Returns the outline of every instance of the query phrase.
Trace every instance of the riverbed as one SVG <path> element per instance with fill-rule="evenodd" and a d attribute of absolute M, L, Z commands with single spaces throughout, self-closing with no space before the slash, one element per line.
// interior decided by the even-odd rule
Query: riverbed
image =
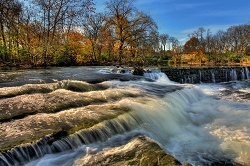
<path fill-rule="evenodd" d="M 0 165 L 77 165 L 79 161 L 87 163 L 94 157 L 99 161 L 108 154 L 114 156 L 120 152 L 121 147 L 133 142 L 139 136 L 144 136 L 158 144 L 165 152 L 173 156 L 182 163 L 188 162 L 194 165 L 213 165 L 217 163 L 228 165 L 250 165 L 250 83 L 249 76 L 244 79 L 217 83 L 181 84 L 170 80 L 167 75 L 156 69 L 148 69 L 149 72 L 141 76 L 132 75 L 132 68 L 106 67 L 72 67 L 70 68 L 59 68 L 32 70 L 4 71 L 0 73 L 0 148 L 1 152 L 0 159 Z"/>

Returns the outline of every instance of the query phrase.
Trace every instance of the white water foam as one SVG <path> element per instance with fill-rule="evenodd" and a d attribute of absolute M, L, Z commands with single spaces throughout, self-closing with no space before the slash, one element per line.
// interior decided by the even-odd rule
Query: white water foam
<path fill-rule="evenodd" d="M 247 103 L 241 103 L 216 99 L 212 96 L 218 96 L 224 88 L 224 85 L 213 84 L 202 84 L 197 86 L 179 85 L 185 88 L 171 93 L 167 93 L 164 97 L 160 98 L 156 96 L 152 96 L 148 95 L 139 100 L 128 98 L 125 99 L 125 105 L 132 107 L 145 123 L 143 127 L 144 132 L 163 146 L 169 152 L 182 162 L 189 162 L 196 165 L 207 165 L 221 159 L 231 159 L 248 166 L 250 162 L 249 155 L 250 157 L 250 130 L 250 105 Z M 90 145 L 81 147 L 84 150 L 75 149 L 80 152 L 75 153 L 75 150 L 59 154 L 49 155 L 44 158 L 38 160 L 43 165 L 47 164 L 50 165 L 59 165 L 55 159 L 60 160 L 60 164 L 65 162 L 71 158 L 76 158 L 80 154 L 86 154 L 87 149 L 94 153 L 101 146 L 98 142 L 95 146 Z M 152 84 L 158 83 L 169 84 L 169 82 L 162 73 L 156 73 L 156 75 L 162 75 L 163 81 L 157 77 Z M 124 86 L 124 88 L 131 86 L 131 82 L 119 83 L 119 86 Z M 125 134 L 124 134 L 120 137 L 125 138 Z M 50 164 L 45 161 L 51 160 Z M 140 81 L 136 82 L 132 84 L 140 83 Z M 135 86 L 140 89 L 141 90 L 140 86 Z M 68 154 L 69 158 L 66 157 Z"/>
<path fill-rule="evenodd" d="M 116 135 L 110 138 L 105 142 L 99 142 L 91 144 L 81 146 L 75 149 L 66 151 L 61 153 L 54 154 L 50 154 L 46 155 L 43 157 L 26 164 L 25 166 L 66 166 L 73 165 L 74 161 L 78 159 L 79 158 L 86 157 L 90 154 L 94 154 L 107 148 L 111 148 L 123 145 L 127 143 L 130 139 L 135 137 L 139 135 L 147 135 L 149 134 L 140 129 L 137 129 L 130 132 L 125 133 Z"/>
<path fill-rule="evenodd" d="M 206 165 L 221 160 L 225 160 L 229 159 L 246 165 L 250 163 L 249 155 L 250 157 L 250 133 L 249 129 L 250 127 L 250 105 L 245 103 L 240 103 L 216 99 L 212 96 L 217 96 L 226 88 L 222 85 L 216 84 L 201 84 L 196 86 L 182 85 L 185 88 L 171 93 L 167 93 L 164 98 L 156 98 L 146 97 L 143 101 L 128 99 L 124 99 L 124 104 L 132 107 L 145 122 L 144 127 L 145 134 L 146 134 L 158 142 L 164 147 L 166 151 L 173 155 L 182 162 L 189 162 L 195 165 Z M 120 83 L 119 86 L 132 85 L 132 81 L 128 83 Z M 168 84 L 165 79 L 162 83 Z M 161 75 L 161 73 L 156 73 L 157 75 Z"/>
<path fill-rule="evenodd" d="M 142 133 L 149 136 L 158 142 L 168 152 L 173 155 L 182 162 L 189 162 L 195 165 L 208 165 L 216 161 L 230 159 L 246 165 L 250 163 L 249 155 L 250 137 L 250 125 L 249 121 L 250 117 L 250 104 L 234 103 L 222 100 L 217 100 L 202 93 L 199 89 L 192 87 L 174 92 L 167 94 L 163 99 L 155 98 L 146 98 L 142 102 L 134 101 L 131 99 L 124 99 L 123 104 L 131 106 L 141 118 L 145 122 Z M 95 153 L 102 149 L 104 143 L 98 143 L 93 145 L 84 146 L 72 151 L 59 154 L 48 155 L 41 159 L 37 160 L 37 164 L 31 163 L 31 165 L 36 165 L 38 166 L 46 164 L 55 165 L 59 165 L 68 159 L 70 161 L 74 161 L 70 158 L 77 158 L 80 154 L 85 155 L 88 148 L 91 153 Z M 124 133 L 123 135 L 119 135 L 120 140 L 125 139 L 127 134 Z M 111 138 L 109 144 L 117 144 Z"/>
<path fill-rule="evenodd" d="M 177 84 L 171 81 L 170 80 L 166 74 L 156 70 L 155 70 L 151 72 L 148 72 L 144 73 L 144 77 L 147 78 L 149 78 L 157 82 L 157 83 L 164 84 Z"/>
<path fill-rule="evenodd" d="M 147 123 L 145 130 L 149 131 L 152 135 L 153 139 L 161 143 L 166 149 L 171 154 L 177 157 L 182 162 L 189 162 L 196 165 L 213 163 L 213 162 L 221 160 L 230 160 L 245 164 L 250 163 L 249 156 L 250 136 L 249 132 L 250 124 L 249 120 L 250 104 L 233 103 L 221 100 L 217 100 L 204 94 L 200 90 L 193 88 L 185 88 L 185 89 L 168 94 L 161 100 L 151 100 L 145 104 L 140 104 L 136 103 L 130 104 Z"/>
<path fill-rule="evenodd" d="M 133 69 L 128 68 L 114 67 L 110 68 L 112 67 L 105 67 L 107 68 L 103 68 L 97 71 L 97 73 L 106 74 L 125 74 L 130 75 L 132 74 L 131 70 Z"/>

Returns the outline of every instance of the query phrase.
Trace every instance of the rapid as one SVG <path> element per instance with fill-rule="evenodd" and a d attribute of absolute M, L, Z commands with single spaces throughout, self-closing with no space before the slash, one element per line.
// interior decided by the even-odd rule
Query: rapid
<path fill-rule="evenodd" d="M 71 68 L 58 68 L 34 70 L 6 71 L 0 73 L 0 165 L 7 166 L 12 165 L 41 166 L 48 165 L 61 166 L 76 165 L 80 162 L 88 163 L 93 155 L 100 154 L 99 158 L 108 154 L 115 155 L 118 147 L 126 144 L 139 135 L 145 135 L 156 142 L 168 153 L 172 155 L 182 163 L 187 162 L 193 165 L 215 165 L 219 163 L 226 165 L 250 165 L 250 88 L 249 71 L 246 71 L 245 79 L 219 83 L 181 84 L 169 80 L 168 76 L 156 69 L 152 69 L 143 76 L 135 76 L 131 74 L 132 69 L 127 69 L 115 67 L 73 67 Z"/>

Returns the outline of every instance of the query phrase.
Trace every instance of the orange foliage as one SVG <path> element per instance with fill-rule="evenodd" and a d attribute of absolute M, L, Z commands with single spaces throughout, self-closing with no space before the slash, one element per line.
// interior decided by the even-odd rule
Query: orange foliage
<path fill-rule="evenodd" d="M 69 32 L 68 39 L 69 41 L 76 42 L 82 42 L 84 38 L 84 37 L 81 33 L 77 32 L 71 32 L 70 34 Z"/>

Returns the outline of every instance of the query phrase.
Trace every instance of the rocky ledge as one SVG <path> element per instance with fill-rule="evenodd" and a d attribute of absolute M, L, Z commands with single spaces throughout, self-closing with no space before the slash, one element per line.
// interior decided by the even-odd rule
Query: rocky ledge
<path fill-rule="evenodd" d="M 187 163 L 182 164 L 176 159 L 172 156 L 168 154 L 155 142 L 151 139 L 145 136 L 139 136 L 134 139 L 125 145 L 118 147 L 110 149 L 105 149 L 105 151 L 101 151 L 95 154 L 89 154 L 75 161 L 73 165 L 76 166 L 86 166 L 90 165 L 103 166 L 105 165 L 114 166 L 128 165 L 139 166 L 145 165 L 150 166 L 167 166 L 165 165 L 172 166 L 191 166 L 191 164 Z"/>

